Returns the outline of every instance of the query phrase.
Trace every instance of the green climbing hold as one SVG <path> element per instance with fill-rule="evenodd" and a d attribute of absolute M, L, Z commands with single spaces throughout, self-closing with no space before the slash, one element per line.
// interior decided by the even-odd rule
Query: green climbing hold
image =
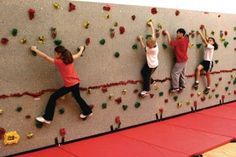
<path fill-rule="evenodd" d="M 235 77 L 233 83 L 235 86 L 236 82 L 236 78 Z"/>
<path fill-rule="evenodd" d="M 214 37 L 215 32 L 213 31 L 211 31 L 211 35 L 213 35 Z"/>
<path fill-rule="evenodd" d="M 164 94 L 164 92 L 159 92 L 159 96 L 163 96 Z"/>
<path fill-rule="evenodd" d="M 127 110 L 128 106 L 129 105 L 122 105 L 122 107 L 124 111 Z"/>
<path fill-rule="evenodd" d="M 64 114 L 65 110 L 64 108 L 60 108 L 59 110 L 59 114 Z"/>
<path fill-rule="evenodd" d="M 35 121 L 35 126 L 38 128 L 42 128 L 43 127 L 43 123 L 39 122 L 36 120 Z"/>
<path fill-rule="evenodd" d="M 167 47 L 168 47 L 166 43 L 162 43 L 162 45 L 163 49 L 167 49 Z"/>
<path fill-rule="evenodd" d="M 235 40 L 236 40 L 236 37 L 232 38 Z"/>
<path fill-rule="evenodd" d="M 15 28 L 13 28 L 11 32 L 12 36 L 17 36 L 18 30 Z"/>
<path fill-rule="evenodd" d="M 102 103 L 102 109 L 106 109 L 107 107 L 107 103 Z"/>
<path fill-rule="evenodd" d="M 136 102 L 135 104 L 135 108 L 139 108 L 141 105 L 141 103 L 140 102 Z"/>
<path fill-rule="evenodd" d="M 55 41 L 54 39 L 54 44 L 58 46 L 61 45 L 62 41 L 63 40 L 60 40 L 56 39 Z"/>
<path fill-rule="evenodd" d="M 115 52 L 114 55 L 117 59 L 120 55 L 120 53 L 119 52 Z"/>
<path fill-rule="evenodd" d="M 229 87 L 227 87 L 229 86 L 225 87 L 225 91 L 228 91 Z"/>
<path fill-rule="evenodd" d="M 219 60 L 215 60 L 215 64 L 218 64 Z"/>
<path fill-rule="evenodd" d="M 203 45 L 201 43 L 197 44 L 196 45 L 198 49 Z"/>
<path fill-rule="evenodd" d="M 224 42 L 224 47 L 226 48 L 228 46 L 229 42 L 225 41 Z"/>
<path fill-rule="evenodd" d="M 102 39 L 99 41 L 100 45 L 104 45 L 106 41 L 104 40 L 106 39 Z"/>
<path fill-rule="evenodd" d="M 16 108 L 17 113 L 18 112 L 21 112 L 22 110 L 22 106 L 21 108 L 20 106 Z"/>
<path fill-rule="evenodd" d="M 219 94 L 215 94 L 215 97 L 218 98 L 219 96 Z"/>
<path fill-rule="evenodd" d="M 145 38 L 146 39 L 148 39 L 152 37 L 152 35 L 151 34 L 147 34 Z"/>
<path fill-rule="evenodd" d="M 132 49 L 136 50 L 137 48 L 138 50 L 138 45 L 136 44 L 135 43 L 132 47 Z"/>
<path fill-rule="evenodd" d="M 174 96 L 173 98 L 175 102 L 176 101 L 178 100 L 178 96 Z"/>

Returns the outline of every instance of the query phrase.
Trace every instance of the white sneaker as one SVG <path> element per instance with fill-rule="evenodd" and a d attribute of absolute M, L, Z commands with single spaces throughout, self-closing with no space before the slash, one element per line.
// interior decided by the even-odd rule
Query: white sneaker
<path fill-rule="evenodd" d="M 36 120 L 42 123 L 50 124 L 52 122 L 47 120 L 43 117 L 41 115 L 40 117 L 36 117 Z"/>
<path fill-rule="evenodd" d="M 80 118 L 83 119 L 88 118 L 86 117 L 90 117 L 94 114 L 93 113 L 92 111 L 89 115 L 85 115 L 82 113 L 80 114 Z"/>
<path fill-rule="evenodd" d="M 142 91 L 140 94 L 143 96 L 147 95 L 149 93 L 146 91 Z"/>

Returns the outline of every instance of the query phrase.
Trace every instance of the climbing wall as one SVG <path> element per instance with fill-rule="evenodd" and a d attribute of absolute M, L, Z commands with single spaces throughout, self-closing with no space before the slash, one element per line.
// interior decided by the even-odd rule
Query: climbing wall
<path fill-rule="evenodd" d="M 160 8 L 92 3 L 57 0 L 1 0 L 0 5 L 0 66 L 0 156 L 10 155 L 52 145 L 56 142 L 66 142 L 98 134 L 112 131 L 189 112 L 226 102 L 235 100 L 236 90 L 235 63 L 236 48 L 235 44 L 236 36 L 235 15 Z M 66 95 L 64 99 L 58 99 L 53 122 L 49 125 L 42 125 L 35 122 L 35 117 L 42 114 L 48 99 L 51 93 L 62 86 L 62 82 L 55 67 L 34 54 L 28 49 L 32 44 L 51 56 L 55 55 L 53 51 L 56 45 L 63 45 L 74 53 L 80 45 L 86 45 L 86 50 L 83 56 L 79 60 L 75 61 L 75 65 L 81 79 L 81 96 L 93 107 L 94 116 L 84 121 L 79 118 L 80 109 L 71 95 Z M 185 28 L 190 38 L 190 45 L 188 51 L 189 58 L 187 68 L 187 86 L 183 92 L 171 95 L 167 92 L 170 87 L 170 75 L 174 56 L 172 50 L 167 43 L 167 39 L 163 30 L 168 29 L 174 39 L 176 30 L 181 27 Z M 150 28 L 146 25 L 149 20 L 153 20 L 160 51 L 159 57 L 160 65 L 152 76 L 158 83 L 151 86 L 151 95 L 142 99 L 137 95 L 141 90 L 142 81 L 140 71 L 145 61 L 145 55 L 137 40 L 137 36 L 141 34 L 145 38 L 150 35 Z M 205 26 L 210 35 L 214 37 L 219 45 L 219 49 L 214 54 L 214 67 L 211 75 L 212 81 L 211 92 L 207 95 L 203 94 L 206 79 L 201 79 L 199 88 L 196 92 L 191 87 L 194 81 L 194 70 L 203 57 L 202 41 L 196 31 Z"/>

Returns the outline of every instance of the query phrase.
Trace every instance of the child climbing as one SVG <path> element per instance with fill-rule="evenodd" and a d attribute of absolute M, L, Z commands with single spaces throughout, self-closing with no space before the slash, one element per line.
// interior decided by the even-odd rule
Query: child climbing
<path fill-rule="evenodd" d="M 73 95 L 75 99 L 79 105 L 82 111 L 81 115 L 80 113 L 80 118 L 83 119 L 87 118 L 88 116 L 92 116 L 93 113 L 87 103 L 81 98 L 80 93 L 79 84 L 80 86 L 80 80 L 75 70 L 73 62 L 74 60 L 79 58 L 82 54 L 85 49 L 85 47 L 84 46 L 80 46 L 80 48 L 79 52 L 73 55 L 65 47 L 61 46 L 57 46 L 55 49 L 55 54 L 54 58 L 51 57 L 47 55 L 43 52 L 39 50 L 38 50 L 36 46 L 31 46 L 31 50 L 44 59 L 55 65 L 59 71 L 62 78 L 64 82 L 64 86 L 59 89 L 51 95 L 48 102 L 43 116 L 37 117 L 36 116 L 36 120 L 43 123 L 50 124 L 53 119 L 55 107 L 56 105 L 56 100 L 62 96 L 70 92 L 72 92 Z"/>
<path fill-rule="evenodd" d="M 197 67 L 195 73 L 195 84 L 194 82 L 193 87 L 196 91 L 198 89 L 199 81 L 199 79 L 201 71 L 205 71 L 207 80 L 207 86 L 204 91 L 204 94 L 208 94 L 210 90 L 211 79 L 210 78 L 210 73 L 213 67 L 213 60 L 214 50 L 216 50 L 218 49 L 218 45 L 213 37 L 209 37 L 208 38 L 207 33 L 205 26 L 204 28 L 200 30 L 202 31 L 198 31 L 199 36 L 200 35 L 203 42 L 205 46 L 204 52 L 204 56 L 203 60 Z"/>
<path fill-rule="evenodd" d="M 171 86 L 170 93 L 175 93 L 180 91 L 184 89 L 185 87 L 185 73 L 188 57 L 187 52 L 189 41 L 188 36 L 184 35 L 186 34 L 186 32 L 183 28 L 179 28 L 177 31 L 177 35 L 175 40 L 172 40 L 168 31 L 165 31 L 170 47 L 171 45 L 174 49 L 175 59 L 175 63 L 171 73 Z"/>
<path fill-rule="evenodd" d="M 141 72 L 143 79 L 143 90 L 140 94 L 141 96 L 145 96 L 149 94 L 150 88 L 150 83 L 154 83 L 154 81 L 151 77 L 151 76 L 156 69 L 159 64 L 158 57 L 159 50 L 158 48 L 157 39 L 156 39 L 154 27 L 152 21 L 150 21 L 147 23 L 150 28 L 151 26 L 152 32 L 152 36 L 148 38 L 146 42 L 146 47 L 143 40 L 143 37 L 140 35 L 138 38 L 140 42 L 141 46 L 144 50 L 146 54 L 146 62 L 143 67 L 141 71 Z"/>

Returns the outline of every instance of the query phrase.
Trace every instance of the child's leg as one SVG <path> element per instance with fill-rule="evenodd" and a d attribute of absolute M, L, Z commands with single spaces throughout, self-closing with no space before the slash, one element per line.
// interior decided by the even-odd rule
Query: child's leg
<path fill-rule="evenodd" d="M 210 73 L 211 72 L 206 72 L 207 83 L 207 87 L 210 87 L 211 82 Z"/>
<path fill-rule="evenodd" d="M 203 68 L 203 65 L 199 64 L 196 69 L 195 76 L 195 82 L 198 82 L 199 84 L 200 73 L 202 69 L 203 71 L 204 66 Z"/>
<path fill-rule="evenodd" d="M 150 78 L 152 73 L 154 72 L 153 69 L 148 67 L 147 62 L 143 67 L 141 71 L 141 72 L 143 79 L 143 91 L 150 91 L 150 85 L 151 79 Z"/>
<path fill-rule="evenodd" d="M 88 115 L 92 113 L 92 111 L 90 107 L 88 105 L 84 100 L 85 99 L 81 98 L 80 93 L 79 84 L 78 84 L 74 86 L 73 86 L 72 90 L 71 90 L 74 97 L 79 105 L 81 109 L 83 114 L 86 115 Z"/>
<path fill-rule="evenodd" d="M 52 121 L 53 119 L 55 108 L 56 104 L 56 100 L 62 96 L 68 93 L 70 91 L 65 87 L 63 87 L 59 89 L 51 95 L 48 101 L 48 103 L 46 107 L 45 112 L 43 116 L 46 120 Z"/>
<path fill-rule="evenodd" d="M 181 89 L 185 88 L 185 82 L 186 76 L 185 78 L 186 66 L 188 64 L 185 64 L 180 74 L 180 82 L 179 80 L 180 84 L 180 88 L 183 88 Z"/>
<path fill-rule="evenodd" d="M 172 85 L 172 89 L 179 89 L 179 83 L 180 83 L 179 81 L 181 72 L 182 72 L 184 68 L 186 63 L 175 63 L 174 67 L 173 68 L 171 73 Z"/>

